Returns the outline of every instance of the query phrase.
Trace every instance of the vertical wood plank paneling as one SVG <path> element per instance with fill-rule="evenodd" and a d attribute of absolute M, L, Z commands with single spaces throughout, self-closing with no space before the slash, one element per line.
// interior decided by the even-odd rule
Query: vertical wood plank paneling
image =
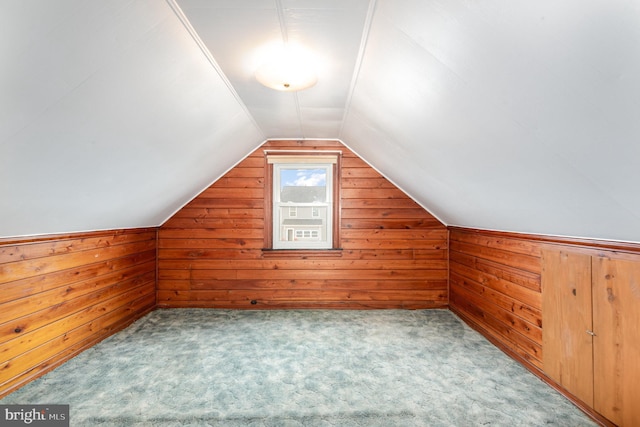
<path fill-rule="evenodd" d="M 640 256 L 632 260 L 613 259 L 605 257 L 596 257 L 593 261 L 593 282 L 594 308 L 593 315 L 595 336 L 594 341 L 594 401 L 596 410 L 618 425 L 623 426 L 640 426 L 640 406 L 638 405 L 640 393 Z"/>
<path fill-rule="evenodd" d="M 270 141 L 249 156 L 164 224 L 159 230 L 158 285 L 158 305 L 166 307 L 275 308 L 426 308 L 447 306 L 447 230 L 442 224 L 340 143 L 336 141 Z M 264 212 L 265 182 L 264 149 L 342 151 L 341 190 L 341 250 L 324 253 L 313 252 L 293 256 L 263 253 L 265 231 Z"/>
<path fill-rule="evenodd" d="M 48 371 L 127 325 L 155 307 L 156 257 L 157 238 L 155 229 L 131 230 L 88 233 L 0 242 L 0 397 Z"/>
<path fill-rule="evenodd" d="M 543 317 L 545 326 L 543 336 L 543 365 L 545 373 L 585 403 L 592 406 L 594 389 L 593 376 L 593 337 L 586 332 L 593 330 L 592 301 L 591 256 L 584 254 L 561 250 L 542 250 L 542 257 Z"/>

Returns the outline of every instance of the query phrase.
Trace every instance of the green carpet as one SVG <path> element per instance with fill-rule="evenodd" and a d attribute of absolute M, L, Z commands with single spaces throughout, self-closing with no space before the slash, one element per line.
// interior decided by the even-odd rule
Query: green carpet
<path fill-rule="evenodd" d="M 457 426 L 590 426 L 596 425 L 567 400 L 508 357 L 447 310 L 424 310 L 332 311 L 328 310 L 236 311 L 200 309 L 156 310 L 124 330 L 79 355 L 47 375 L 0 400 L 2 404 L 70 404 L 71 426 Z"/>

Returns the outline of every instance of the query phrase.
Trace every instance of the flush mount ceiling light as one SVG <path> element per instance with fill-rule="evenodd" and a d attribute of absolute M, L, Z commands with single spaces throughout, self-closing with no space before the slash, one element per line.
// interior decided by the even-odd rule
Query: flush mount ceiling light
<path fill-rule="evenodd" d="M 258 68 L 255 73 L 256 79 L 265 86 L 280 91 L 298 91 L 309 88 L 316 84 L 317 80 L 317 76 L 314 68 L 315 62 L 309 52 L 299 46 L 287 45 L 272 50 L 264 62 Z"/>

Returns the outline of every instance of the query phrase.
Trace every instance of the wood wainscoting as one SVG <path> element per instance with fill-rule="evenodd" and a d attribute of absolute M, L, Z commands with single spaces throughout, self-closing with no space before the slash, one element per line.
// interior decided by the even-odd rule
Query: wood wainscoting
<path fill-rule="evenodd" d="M 159 229 L 159 258 L 158 305 L 162 307 L 281 308 L 430 308 L 447 306 L 447 228 L 338 141 L 268 141 L 172 217 Z M 340 250 L 293 253 L 263 251 L 265 231 L 265 150 L 328 150 L 342 152 Z"/>
<path fill-rule="evenodd" d="M 485 333 L 538 369 L 542 369 L 542 320 L 540 268 L 540 243 L 496 233 L 456 228 L 450 228 L 450 309 L 470 323 L 481 326 Z"/>
<path fill-rule="evenodd" d="M 637 396 L 640 370 L 628 362 L 623 374 L 622 366 L 638 354 L 633 346 L 640 342 L 640 330 L 637 326 L 640 310 L 640 294 L 637 290 L 640 273 L 640 245 L 632 243 L 533 235 L 450 227 L 450 309 L 475 329 L 542 379 L 561 392 L 602 425 L 636 425 L 640 413 L 630 401 Z M 569 313 L 577 317 L 593 308 L 589 293 L 585 298 L 587 309 L 577 307 L 574 301 L 558 301 L 558 295 L 567 294 L 573 298 L 590 289 L 599 296 L 594 296 L 593 309 L 605 313 L 598 322 L 594 316 L 592 328 L 580 326 L 573 333 L 582 336 L 591 329 L 597 330 L 599 344 L 592 350 L 580 350 L 575 339 L 570 338 L 566 329 L 575 324 L 575 319 L 568 320 L 561 317 Z M 568 362 L 563 354 L 564 349 L 571 354 L 583 352 L 589 363 Z M 606 398 L 594 399 L 590 391 L 595 388 L 608 391 Z M 571 263 L 562 266 L 556 259 L 563 254 Z M 594 383 L 584 387 L 576 385 L 579 379 L 584 383 L 584 377 Z M 616 322 L 611 321 L 612 315 L 603 308 L 615 313 Z M 597 280 L 596 265 L 602 269 Z M 563 312 L 562 306 L 572 305 Z M 592 262 L 594 273 L 591 278 Z"/>
<path fill-rule="evenodd" d="M 47 372 L 147 313 L 155 307 L 156 252 L 157 234 L 156 228 L 99 232 L 0 241 L 0 397 L 5 395 Z"/>

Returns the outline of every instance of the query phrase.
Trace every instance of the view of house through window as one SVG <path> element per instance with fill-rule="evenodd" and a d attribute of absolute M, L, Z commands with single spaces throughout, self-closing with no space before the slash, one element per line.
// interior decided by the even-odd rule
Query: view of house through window
<path fill-rule="evenodd" d="M 332 249 L 333 205 L 333 169 L 335 161 L 325 161 L 310 157 L 300 157 L 299 162 L 295 162 L 289 157 L 286 161 L 278 162 L 277 156 L 272 162 L 273 166 L 273 249 Z"/>

